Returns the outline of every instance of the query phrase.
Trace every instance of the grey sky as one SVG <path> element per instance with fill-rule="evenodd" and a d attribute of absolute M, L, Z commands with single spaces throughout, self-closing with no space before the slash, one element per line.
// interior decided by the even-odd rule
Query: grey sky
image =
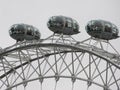
<path fill-rule="evenodd" d="M 120 10 L 119 12 L 120 4 L 120 0 L 0 0 L 0 31 L 1 29 L 0 38 L 0 46 L 2 47 L 6 47 L 16 42 L 10 38 L 8 32 L 10 26 L 16 23 L 24 23 L 33 25 L 39 29 L 42 35 L 42 38 L 49 36 L 52 32 L 48 30 L 46 24 L 49 18 L 50 17 L 54 15 L 63 15 L 71 17 L 78 21 L 80 28 L 81 33 L 77 35 L 76 36 L 78 40 L 81 40 L 81 38 L 88 36 L 84 28 L 88 21 L 94 19 L 100 19 L 107 20 L 112 22 L 120 28 Z M 115 41 L 117 41 L 116 39 Z"/>
<path fill-rule="evenodd" d="M 15 43 L 15 39 L 14 41 L 9 35 L 8 31 L 11 25 L 18 23 L 24 23 L 32 25 L 38 28 L 42 35 L 41 38 L 43 38 L 47 37 L 53 33 L 47 28 L 47 24 L 46 24 L 49 18 L 50 17 L 56 15 L 62 15 L 71 17 L 78 21 L 80 28 L 81 33 L 77 35 L 72 36 L 79 41 L 89 37 L 89 36 L 85 31 L 85 26 L 87 23 L 89 21 L 93 19 L 101 19 L 109 21 L 115 24 L 120 30 L 120 0 L 0 0 L 0 41 L 0 47 L 3 47 L 1 48 L 7 47 Z M 116 49 L 120 52 L 120 39 L 116 39 L 118 40 L 112 40 L 111 42 Z M 93 90 L 92 88 L 91 90 Z"/>

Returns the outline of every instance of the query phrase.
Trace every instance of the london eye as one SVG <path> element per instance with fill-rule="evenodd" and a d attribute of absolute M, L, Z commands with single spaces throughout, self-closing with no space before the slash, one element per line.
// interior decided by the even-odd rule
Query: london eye
<path fill-rule="evenodd" d="M 73 38 L 72 35 L 79 34 L 80 34 L 79 27 L 77 21 L 71 18 L 63 16 L 54 16 L 49 19 L 49 20 L 47 24 L 49 29 L 54 33 L 46 38 L 42 39 L 41 40 L 41 35 L 38 29 L 31 25 L 23 24 L 18 24 L 12 25 L 9 31 L 11 37 L 16 40 L 16 44 L 3 48 L 0 49 L 0 89 L 3 90 L 30 90 L 27 86 L 31 85 L 32 88 L 32 84 L 34 88 L 34 83 L 38 81 L 40 88 L 37 90 L 45 90 L 45 88 L 50 89 L 46 87 L 50 85 L 50 86 L 54 87 L 49 90 L 60 90 L 61 88 L 59 87 L 60 83 L 58 83 L 63 81 L 61 80 L 68 80 L 65 82 L 70 84 L 68 87 L 66 83 L 66 87 L 66 89 L 63 84 L 63 86 L 60 86 L 65 89 L 77 90 L 76 85 L 78 85 L 78 87 L 82 86 L 84 84 L 87 88 L 83 90 L 92 90 L 91 88 L 97 87 L 98 89 L 103 90 L 120 90 L 120 55 L 119 53 L 109 41 L 118 38 L 118 30 L 117 26 L 116 26 L 110 22 L 102 20 L 93 20 L 89 21 L 85 28 L 90 37 L 87 39 L 80 41 Z M 50 80 L 49 85 L 45 86 L 44 84 L 47 83 L 47 80 Z M 79 85 L 76 83 L 80 83 Z"/>

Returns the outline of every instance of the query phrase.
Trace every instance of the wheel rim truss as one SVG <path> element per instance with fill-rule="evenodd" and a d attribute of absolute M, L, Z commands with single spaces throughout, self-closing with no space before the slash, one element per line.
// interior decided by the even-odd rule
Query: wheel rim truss
<path fill-rule="evenodd" d="M 0 71 L 1 71 L 0 76 L 0 88 L 8 90 L 12 88 L 16 87 L 22 84 L 24 87 L 27 86 L 28 82 L 34 81 L 35 80 L 39 80 L 41 84 L 42 82 L 43 84 L 44 79 L 51 78 L 55 78 L 56 83 L 61 78 L 70 78 L 73 83 L 77 80 L 87 81 L 88 88 L 90 85 L 95 84 L 101 87 L 105 90 L 110 90 L 114 87 L 117 87 L 113 89 L 119 90 L 120 88 L 120 75 L 119 77 L 120 71 L 120 60 L 119 56 L 116 55 L 100 49 L 98 48 L 94 48 L 90 46 L 84 45 L 83 43 L 70 45 L 69 44 L 65 44 L 45 43 L 37 43 L 35 44 L 31 43 L 29 44 L 24 44 L 17 47 L 15 46 L 8 48 L 0 53 L 1 58 Z"/>

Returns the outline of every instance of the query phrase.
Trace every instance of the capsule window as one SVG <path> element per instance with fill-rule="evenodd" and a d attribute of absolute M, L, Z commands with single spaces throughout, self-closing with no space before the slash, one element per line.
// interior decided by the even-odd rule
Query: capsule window
<path fill-rule="evenodd" d="M 92 30 L 94 31 L 101 32 L 103 28 L 102 24 L 101 23 L 97 21 L 95 22 L 93 21 L 91 25 Z"/>
<path fill-rule="evenodd" d="M 87 32 L 91 31 L 90 27 L 89 26 L 88 24 L 85 28 Z"/>
<path fill-rule="evenodd" d="M 23 30 L 18 30 L 18 33 L 21 34 L 25 34 L 25 31 Z"/>
<path fill-rule="evenodd" d="M 38 36 L 39 36 L 39 32 L 37 31 L 35 31 L 35 35 Z"/>
<path fill-rule="evenodd" d="M 88 25 L 88 26 L 91 32 L 92 29 L 92 31 L 96 30 L 96 26 L 94 21 L 91 21 Z"/>
<path fill-rule="evenodd" d="M 116 28 L 116 32 L 118 35 L 119 31 L 118 28 Z"/>
<path fill-rule="evenodd" d="M 114 27 L 112 30 L 112 33 L 117 34 L 117 31 Z"/>
<path fill-rule="evenodd" d="M 87 24 L 90 26 L 93 25 L 93 21 L 91 21 Z"/>
<path fill-rule="evenodd" d="M 27 34 L 28 35 L 32 35 L 32 31 L 30 27 L 28 27 Z"/>
<path fill-rule="evenodd" d="M 56 21 L 56 17 L 52 17 L 51 19 L 52 21 Z"/>
<path fill-rule="evenodd" d="M 16 29 L 18 25 L 14 25 L 13 28 Z"/>
<path fill-rule="evenodd" d="M 23 30 L 20 32 L 23 34 L 25 34 L 25 31 Z"/>
<path fill-rule="evenodd" d="M 76 32 L 77 32 L 79 27 L 77 27 L 79 26 L 75 24 L 75 27 L 72 29 Z"/>
<path fill-rule="evenodd" d="M 14 27 L 12 27 L 10 31 L 11 34 L 16 34 L 17 32 L 16 28 L 15 30 Z"/>
<path fill-rule="evenodd" d="M 73 23 L 73 29 L 77 29 L 76 25 L 77 24 Z"/>
<path fill-rule="evenodd" d="M 13 32 L 15 30 L 13 26 L 10 30 L 11 31 Z"/>
<path fill-rule="evenodd" d="M 95 31 L 97 29 L 96 25 L 91 25 L 92 30 Z"/>
<path fill-rule="evenodd" d="M 111 34 L 111 30 L 112 28 L 110 24 L 105 24 L 105 32 L 110 32 Z"/>
<path fill-rule="evenodd" d="M 72 27 L 72 21 L 69 19 L 67 19 L 67 27 Z"/>
<path fill-rule="evenodd" d="M 118 34 L 118 30 L 116 26 L 114 25 L 112 25 L 112 33 Z"/>
<path fill-rule="evenodd" d="M 15 33 L 15 26 L 12 26 L 10 30 L 9 31 L 10 35 Z"/>

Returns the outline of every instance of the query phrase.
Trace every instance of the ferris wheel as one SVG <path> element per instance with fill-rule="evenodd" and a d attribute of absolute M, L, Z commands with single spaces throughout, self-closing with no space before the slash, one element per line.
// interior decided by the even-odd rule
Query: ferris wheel
<path fill-rule="evenodd" d="M 16 24 L 12 26 L 9 32 L 11 37 L 18 41 L 13 45 L 3 49 L 0 49 L 0 90 L 31 90 L 35 89 L 40 90 L 57 90 L 64 89 L 78 90 L 79 87 L 82 87 L 82 90 L 91 90 L 95 88 L 99 90 L 120 90 L 120 57 L 119 53 L 109 41 L 109 40 L 118 38 L 118 31 L 117 27 L 113 24 L 109 22 L 102 20 L 93 20 L 88 23 L 86 27 L 87 32 L 91 37 L 82 41 L 75 40 L 72 36 L 74 34 L 78 34 L 79 26 L 77 22 L 71 18 L 63 16 L 54 16 L 50 18 L 47 25 L 49 29 L 54 32 L 54 34 L 44 39 L 40 39 L 40 34 L 37 28 L 30 25 L 22 24 Z"/>

